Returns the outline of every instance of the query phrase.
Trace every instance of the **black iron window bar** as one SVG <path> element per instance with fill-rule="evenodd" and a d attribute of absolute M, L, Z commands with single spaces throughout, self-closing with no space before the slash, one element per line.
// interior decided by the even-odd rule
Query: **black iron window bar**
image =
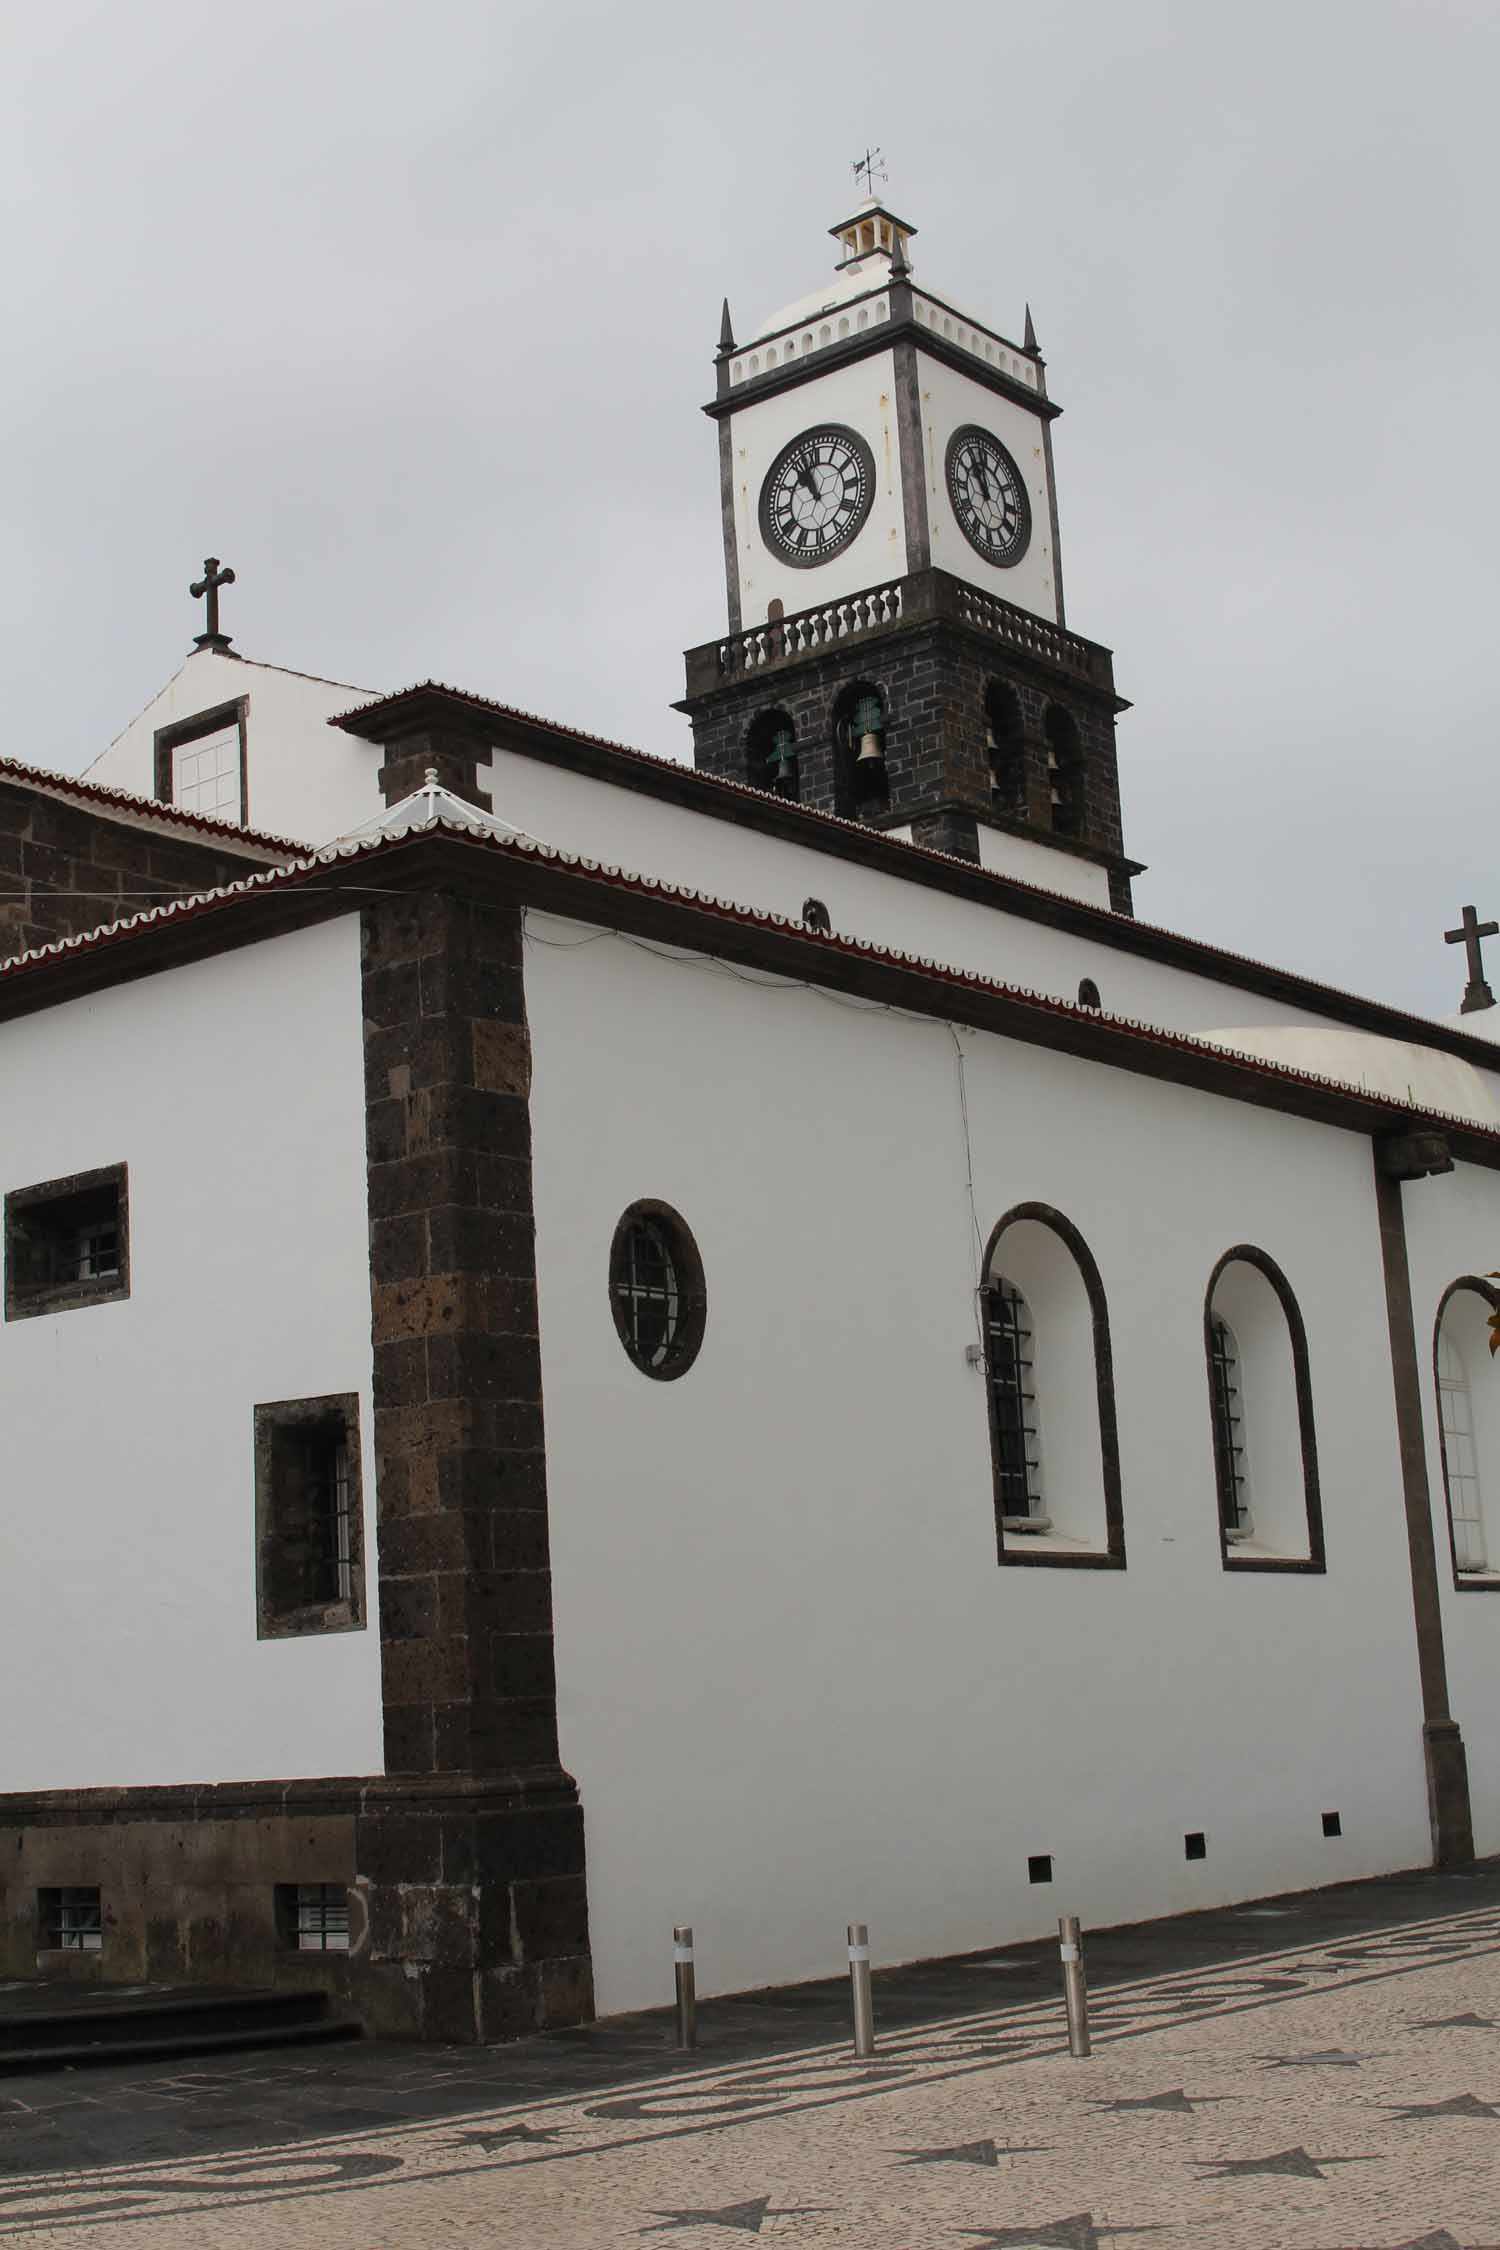
<path fill-rule="evenodd" d="M 318 1951 L 347 1950 L 349 1946 L 349 1912 L 347 1891 L 343 1886 L 326 1884 L 300 1884 L 296 1886 L 293 1932 L 297 1949 Z"/>
<path fill-rule="evenodd" d="M 622 1312 L 628 1348 L 640 1366 L 655 1368 L 671 1363 L 682 1327 L 685 1302 L 666 1230 L 657 1222 L 645 1218 L 634 1221 L 623 1235 L 617 1256 L 614 1291 Z"/>
<path fill-rule="evenodd" d="M 99 1888 L 71 1886 L 43 1890 L 39 1895 L 41 1915 L 42 1944 L 46 1949 L 90 1951 L 102 1949 L 102 1900 Z"/>
<path fill-rule="evenodd" d="M 1029 1310 L 1022 1295 L 1003 1279 L 986 1290 L 990 1382 L 1001 1519 L 1014 1528 L 1046 1529 L 1042 1505 L 1034 1366 L 1034 1339 Z"/>
<path fill-rule="evenodd" d="M 1252 1527 L 1246 1496 L 1247 1485 L 1238 1357 L 1233 1335 L 1221 1317 L 1213 1316 L 1210 1326 L 1213 1419 L 1217 1484 L 1222 1527 L 1227 1538 L 1246 1538 Z"/>
<path fill-rule="evenodd" d="M 85 1280 L 117 1275 L 119 1271 L 119 1233 L 117 1225 L 112 1223 L 83 1226 L 78 1233 L 70 1278 Z"/>
<path fill-rule="evenodd" d="M 353 1599 L 350 1457 L 348 1443 L 342 1431 L 326 1429 L 309 1432 L 306 1441 L 306 1481 L 311 1551 L 309 1555 L 309 1600 L 322 1604 Z"/>

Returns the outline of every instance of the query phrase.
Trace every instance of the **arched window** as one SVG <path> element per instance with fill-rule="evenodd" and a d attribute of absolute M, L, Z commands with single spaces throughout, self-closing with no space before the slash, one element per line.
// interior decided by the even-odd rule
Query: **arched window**
<path fill-rule="evenodd" d="M 746 738 L 746 778 L 752 787 L 769 791 L 796 800 L 800 791 L 798 756 L 793 721 L 785 711 L 777 709 L 758 714 L 749 727 Z"/>
<path fill-rule="evenodd" d="M 1056 833 L 1077 838 L 1083 830 L 1082 747 L 1077 725 L 1069 713 L 1059 705 L 1054 704 L 1048 707 L 1044 722 L 1051 809 L 1051 825 Z"/>
<path fill-rule="evenodd" d="M 1012 689 L 992 680 L 985 689 L 986 746 L 990 773 L 991 799 L 996 810 L 1011 817 L 1023 819 L 1028 817 L 1025 764 L 1025 745 L 1019 700 Z"/>
<path fill-rule="evenodd" d="M 986 1254 L 981 1295 L 998 1550 L 1001 1563 L 1056 1563 L 1123 1568 L 1125 1554 L 1109 1328 L 1103 1286 L 1095 1261 L 1075 1227 L 1051 1206 L 1024 1203 L 1009 1213 L 992 1234 Z"/>
<path fill-rule="evenodd" d="M 1299 1307 L 1284 1273 L 1266 1253 L 1246 1244 L 1227 1251 L 1214 1269 L 1205 1300 L 1204 1329 L 1213 1455 L 1222 1556 L 1226 1568 L 1319 1571 L 1326 1567 L 1306 1334 Z"/>
<path fill-rule="evenodd" d="M 1102 1001 L 1099 988 L 1095 980 L 1085 976 L 1080 981 L 1078 989 L 1077 1003 L 1080 1007 L 1098 1011 L 1102 1009 Z"/>
<path fill-rule="evenodd" d="M 886 758 L 887 711 L 883 694 L 873 683 L 860 681 L 842 692 L 834 705 L 835 810 L 848 818 L 885 809 L 889 803 L 889 783 Z"/>
<path fill-rule="evenodd" d="M 1500 1293 L 1489 1282 L 1471 1275 L 1454 1283 L 1443 1296 L 1435 1328 L 1434 1355 L 1440 1449 L 1455 1585 L 1462 1589 L 1500 1585 L 1500 1505 L 1500 1365 L 1492 1369 L 1488 1343 L 1488 1319 L 1500 1306 Z"/>

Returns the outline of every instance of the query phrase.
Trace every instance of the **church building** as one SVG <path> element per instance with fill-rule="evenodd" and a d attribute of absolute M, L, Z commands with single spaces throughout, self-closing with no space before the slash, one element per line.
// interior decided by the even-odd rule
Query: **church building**
<path fill-rule="evenodd" d="M 241 656 L 227 630 L 233 571 L 204 564 L 204 628 L 179 672 L 80 779 L 0 758 L 0 1191 L 5 1196 L 0 1608 L 0 1974 L 329 1992 L 376 2034 L 484 2041 L 667 2000 L 673 1924 L 694 1924 L 703 1994 L 828 1974 L 856 1917 L 884 1962 L 958 1953 L 1044 1933 L 1065 1908 L 1095 1926 L 1500 1850 L 1500 1600 L 1500 1481 L 1500 1375 L 1487 1350 L 1500 1253 L 1500 1059 L 1477 912 L 1465 908 L 1463 1006 L 1426 1018 L 1142 920 L 1122 824 L 1113 656 L 1066 616 L 1049 374 L 1028 313 L 1019 343 L 917 276 L 915 228 L 873 196 L 837 225 L 822 284 L 740 335 L 726 305 L 713 374 L 727 601 L 724 631 L 684 660 L 693 764 L 643 754 L 446 685 L 350 686 Z"/>

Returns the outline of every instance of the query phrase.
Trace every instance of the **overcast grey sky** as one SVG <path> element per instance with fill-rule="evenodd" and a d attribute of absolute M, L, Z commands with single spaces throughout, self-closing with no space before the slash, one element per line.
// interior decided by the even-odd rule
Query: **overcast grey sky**
<path fill-rule="evenodd" d="M 176 668 L 198 623 L 185 589 L 209 551 L 236 568 L 224 615 L 242 653 L 383 690 L 429 675 L 664 754 L 689 757 L 679 652 L 724 624 L 711 369 L 722 294 L 745 326 L 824 277 L 859 149 L 881 142 L 922 280 L 1015 335 L 1029 297 L 1064 418 L 1055 431 L 1070 625 L 1116 650 L 1126 847 L 1152 867 L 1136 888 L 1141 916 L 1425 1010 L 1457 1007 L 1462 956 L 1441 941 L 1465 900 L 1498 910 L 1496 256 L 1500 8 L 1463 1 L 1056 0 L 606 8 L 429 0 L 421 4 L 12 1 L 0 143 L 9 237 L 6 752 L 60 769 L 81 769 Z"/>

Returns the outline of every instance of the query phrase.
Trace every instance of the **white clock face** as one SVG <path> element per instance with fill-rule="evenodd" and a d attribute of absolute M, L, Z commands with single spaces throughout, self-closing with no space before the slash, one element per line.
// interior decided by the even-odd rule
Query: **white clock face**
<path fill-rule="evenodd" d="M 1002 568 L 1018 564 L 1029 545 L 1031 521 L 1029 496 L 1017 465 L 998 439 L 975 424 L 956 430 L 947 447 L 946 475 L 950 504 L 964 536 L 984 559 Z"/>
<path fill-rule="evenodd" d="M 782 450 L 768 472 L 761 491 L 759 515 L 762 537 L 773 554 L 796 567 L 809 567 L 823 562 L 847 547 L 863 526 L 874 499 L 875 465 L 871 449 L 851 428 L 829 425 L 807 431 Z"/>

